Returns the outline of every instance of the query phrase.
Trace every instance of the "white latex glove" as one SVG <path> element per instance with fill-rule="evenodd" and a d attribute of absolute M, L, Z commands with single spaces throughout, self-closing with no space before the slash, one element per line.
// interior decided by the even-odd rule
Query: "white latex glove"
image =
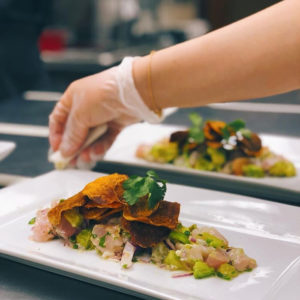
<path fill-rule="evenodd" d="M 98 126 L 102 124 L 107 124 L 108 128 L 107 132 L 97 141 L 83 150 L 77 159 L 73 160 L 72 164 L 77 164 L 78 167 L 101 160 L 105 153 L 110 147 L 119 133 L 126 126 L 144 120 L 151 123 L 157 123 L 161 121 L 161 118 L 146 106 L 137 91 L 135 87 L 132 75 L 132 65 L 134 58 L 126 57 L 119 66 L 109 69 L 105 71 L 73 82 L 67 89 L 49 117 L 49 123 L 50 133 L 49 137 L 50 145 L 53 151 L 60 150 L 62 156 L 67 157 L 74 155 L 84 143 L 90 129 Z"/>

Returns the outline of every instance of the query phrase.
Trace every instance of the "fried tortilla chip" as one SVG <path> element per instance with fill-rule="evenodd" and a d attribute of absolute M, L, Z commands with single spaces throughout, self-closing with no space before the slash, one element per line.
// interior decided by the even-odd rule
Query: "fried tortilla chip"
<path fill-rule="evenodd" d="M 222 140 L 222 130 L 226 125 L 226 123 L 222 121 L 206 121 L 205 125 L 203 129 L 206 139 L 213 141 L 219 141 L 221 138 Z"/>
<path fill-rule="evenodd" d="M 84 196 L 88 197 L 88 199 L 102 205 L 110 204 L 116 202 L 121 202 L 124 190 L 123 191 L 122 183 L 129 177 L 126 175 L 116 173 L 101 177 L 86 185 L 82 192 Z"/>
<path fill-rule="evenodd" d="M 165 239 L 169 234 L 171 230 L 168 228 L 160 226 L 155 226 L 139 222 L 133 221 L 128 221 L 124 218 L 121 219 L 121 224 L 124 230 L 130 233 L 131 237 L 131 242 L 135 245 L 145 248 L 153 247 L 154 246 Z"/>
<path fill-rule="evenodd" d="M 83 206 L 86 208 L 119 208 L 123 206 L 124 205 L 120 202 L 114 202 L 107 204 L 99 204 L 93 201 L 89 201 Z"/>
<path fill-rule="evenodd" d="M 83 214 L 84 219 L 89 219 L 89 220 L 101 218 L 100 217 L 110 209 L 106 208 L 90 208 L 82 207 L 81 210 L 82 216 Z"/>
<path fill-rule="evenodd" d="M 84 205 L 86 201 L 83 194 L 80 192 L 73 196 L 61 202 L 51 209 L 48 213 L 48 218 L 50 222 L 53 226 L 57 226 L 60 222 L 61 220 L 62 212 L 69 210 L 75 207 L 80 207 Z"/>
<path fill-rule="evenodd" d="M 107 217 L 120 212 L 121 210 L 122 212 L 122 208 L 118 208 L 114 209 L 109 209 L 102 215 L 98 218 L 97 217 L 96 221 L 101 221 Z"/>
<path fill-rule="evenodd" d="M 161 201 L 157 210 L 149 216 L 145 216 L 141 215 L 139 211 L 135 211 L 131 208 L 129 206 L 125 206 L 123 212 L 123 217 L 128 221 L 137 221 L 148 224 L 156 226 L 163 226 L 172 229 L 176 228 L 178 222 L 178 218 L 180 210 L 180 204 L 176 202 Z"/>

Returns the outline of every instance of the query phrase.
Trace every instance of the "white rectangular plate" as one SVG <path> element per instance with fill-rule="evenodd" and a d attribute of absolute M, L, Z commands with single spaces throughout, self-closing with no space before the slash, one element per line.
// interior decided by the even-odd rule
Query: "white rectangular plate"
<path fill-rule="evenodd" d="M 117 290 L 121 288 L 126 290 L 130 293 L 137 293 L 143 297 L 150 296 L 165 299 L 183 299 L 222 300 L 226 299 L 237 300 L 252 300 L 283 299 L 296 300 L 300 292 L 299 280 L 300 276 L 300 208 L 243 196 L 177 185 L 169 184 L 166 199 L 170 201 L 176 201 L 181 203 L 181 209 L 180 220 L 187 225 L 193 224 L 213 226 L 228 238 L 231 245 L 244 248 L 247 254 L 257 260 L 258 267 L 251 272 L 244 273 L 231 281 L 225 281 L 218 278 L 209 278 L 201 280 L 196 280 L 192 277 L 178 278 L 172 278 L 172 272 L 160 269 L 153 265 L 137 263 L 129 270 L 122 270 L 118 263 L 102 259 L 93 251 L 81 252 L 64 246 L 60 240 L 43 243 L 37 243 L 30 240 L 30 227 L 27 222 L 35 215 L 36 210 L 48 205 L 54 200 L 70 196 L 82 189 L 85 184 L 103 174 L 85 171 L 66 170 L 68 171 L 54 171 L 39 177 L 0 190 L 0 255 L 45 269 L 81 279 L 95 284 L 112 286 Z"/>
<path fill-rule="evenodd" d="M 15 149 L 16 145 L 14 142 L 8 141 L 0 141 L 0 161 L 7 157 L 11 152 Z"/>
<path fill-rule="evenodd" d="M 159 170 L 164 170 L 172 172 L 179 172 L 188 175 L 196 175 L 208 177 L 213 181 L 218 180 L 226 180 L 232 183 L 229 186 L 233 189 L 239 187 L 239 183 L 245 185 L 250 184 L 258 187 L 257 192 L 259 197 L 259 192 L 264 192 L 264 187 L 274 188 L 274 192 L 279 189 L 299 193 L 299 204 L 300 202 L 300 139 L 273 135 L 261 134 L 263 145 L 267 146 L 276 153 L 281 154 L 292 161 L 296 167 L 298 175 L 296 177 L 284 178 L 267 177 L 263 178 L 254 178 L 231 175 L 214 172 L 210 172 L 175 166 L 170 164 L 162 164 L 149 162 L 145 160 L 140 159 L 135 156 L 136 150 L 140 144 L 152 144 L 165 137 L 169 137 L 172 132 L 184 129 L 180 127 L 161 125 L 152 125 L 143 123 L 130 126 L 123 130 L 105 157 L 103 161 L 127 164 L 133 166 L 140 166 Z"/>

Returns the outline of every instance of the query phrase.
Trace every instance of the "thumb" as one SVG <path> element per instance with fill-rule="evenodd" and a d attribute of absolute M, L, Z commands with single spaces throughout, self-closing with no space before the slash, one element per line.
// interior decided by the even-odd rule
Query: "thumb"
<path fill-rule="evenodd" d="M 60 146 L 59 150 L 60 148 L 61 153 L 64 157 L 68 157 L 74 155 L 79 149 L 83 144 L 87 136 L 89 129 L 85 124 L 84 122 L 81 122 L 80 118 L 76 117 L 76 116 L 73 110 L 71 112 L 67 121 Z"/>

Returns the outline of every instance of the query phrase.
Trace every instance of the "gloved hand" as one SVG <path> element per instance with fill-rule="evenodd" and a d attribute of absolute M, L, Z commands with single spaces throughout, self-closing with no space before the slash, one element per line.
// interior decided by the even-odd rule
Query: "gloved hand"
<path fill-rule="evenodd" d="M 135 87 L 132 75 L 132 65 L 134 58 L 126 57 L 119 66 L 109 69 L 105 71 L 73 82 L 67 89 L 49 117 L 49 123 L 50 133 L 49 137 L 50 145 L 53 151 L 60 150 L 62 155 L 66 157 L 72 156 L 84 143 L 90 128 L 103 124 L 107 124 L 108 128 L 107 132 L 97 141 L 83 150 L 77 160 L 77 167 L 81 165 L 82 161 L 88 163 L 95 161 L 100 160 L 111 145 L 121 130 L 126 126 L 144 120 L 154 124 L 158 122 L 162 119 L 147 107 L 138 93 Z"/>

